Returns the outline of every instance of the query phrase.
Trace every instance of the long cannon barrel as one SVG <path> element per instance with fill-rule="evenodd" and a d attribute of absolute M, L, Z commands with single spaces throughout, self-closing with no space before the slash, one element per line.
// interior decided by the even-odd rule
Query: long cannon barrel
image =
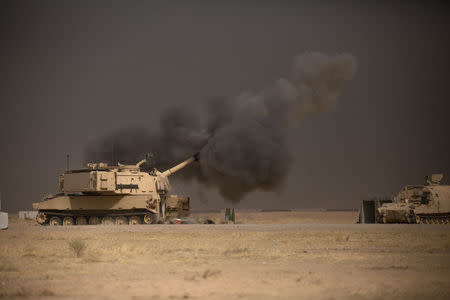
<path fill-rule="evenodd" d="M 199 155 L 198 153 L 181 163 L 163 172 L 162 173 L 163 176 L 167 176 L 166 177 L 171 175 L 183 168 L 195 161 L 198 161 L 198 155 Z"/>

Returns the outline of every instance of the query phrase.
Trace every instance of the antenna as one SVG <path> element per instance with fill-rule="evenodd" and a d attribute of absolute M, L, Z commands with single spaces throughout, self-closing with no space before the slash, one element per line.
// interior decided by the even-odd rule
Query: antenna
<path fill-rule="evenodd" d="M 155 155 L 151 152 L 147 152 L 149 153 L 144 153 L 144 159 L 146 159 L 146 161 L 148 165 L 148 166 L 152 166 L 153 164 L 152 160 L 153 160 Z"/>
<path fill-rule="evenodd" d="M 70 155 L 68 154 L 66 154 L 66 170 L 67 172 L 70 168 Z"/>
<path fill-rule="evenodd" d="M 111 154 L 111 164 L 113 167 L 114 163 L 114 139 L 112 142 L 111 148 L 112 146 L 111 151 L 112 149 Z"/>

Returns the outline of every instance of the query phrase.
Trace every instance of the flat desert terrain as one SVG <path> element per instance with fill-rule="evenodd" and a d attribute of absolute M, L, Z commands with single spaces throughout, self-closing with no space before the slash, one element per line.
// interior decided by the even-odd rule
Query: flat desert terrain
<path fill-rule="evenodd" d="M 36 225 L 35 221 L 10 218 L 9 229 L 0 231 L 0 298 L 67 299 L 444 299 L 450 299 L 450 225 L 356 224 L 357 212 L 296 211 L 292 212 L 246 212 L 236 211 L 238 225 L 221 224 L 210 225 L 196 224 L 49 227 Z M 217 213 L 196 213 L 195 217 L 209 217 L 219 223 L 224 215 Z"/>

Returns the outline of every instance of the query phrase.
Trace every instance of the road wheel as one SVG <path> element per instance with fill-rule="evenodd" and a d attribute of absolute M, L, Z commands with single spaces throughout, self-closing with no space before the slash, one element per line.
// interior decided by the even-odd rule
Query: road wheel
<path fill-rule="evenodd" d="M 124 216 L 118 216 L 120 217 L 116 217 L 115 220 L 115 224 L 118 225 L 124 225 L 128 224 L 128 221 L 126 217 Z"/>
<path fill-rule="evenodd" d="M 74 225 L 74 219 L 71 217 L 64 217 L 63 221 L 63 225 L 65 226 L 69 226 Z"/>
<path fill-rule="evenodd" d="M 131 218 L 130 216 L 129 223 L 131 225 L 136 225 L 141 224 L 141 218 L 138 216 L 132 216 Z"/>
<path fill-rule="evenodd" d="M 59 217 L 55 216 L 54 216 L 50 218 L 49 223 L 50 226 L 58 226 L 62 224 L 61 221 L 61 219 Z"/>
<path fill-rule="evenodd" d="M 97 217 L 95 216 L 93 216 L 89 218 L 89 225 L 96 225 L 100 224 L 100 219 Z"/>
<path fill-rule="evenodd" d="M 43 225 L 47 222 L 48 218 L 47 217 L 43 212 L 39 212 L 36 217 L 36 220 L 38 224 Z"/>
<path fill-rule="evenodd" d="M 416 215 L 415 220 L 417 224 L 422 224 L 423 222 L 423 220 L 419 217 L 421 216 L 417 216 Z"/>
<path fill-rule="evenodd" d="M 110 225 L 114 224 L 114 221 L 112 217 L 108 216 L 104 217 L 103 217 L 101 221 L 102 225 Z"/>
<path fill-rule="evenodd" d="M 155 215 L 151 213 L 148 213 L 144 215 L 143 220 L 145 224 L 153 224 L 156 220 L 156 219 Z"/>
<path fill-rule="evenodd" d="M 79 216 L 81 217 L 77 217 L 75 220 L 76 225 L 87 225 L 87 219 L 85 217 Z"/>
<path fill-rule="evenodd" d="M 386 215 L 383 215 L 382 219 L 382 223 L 387 224 L 387 220 Z"/>

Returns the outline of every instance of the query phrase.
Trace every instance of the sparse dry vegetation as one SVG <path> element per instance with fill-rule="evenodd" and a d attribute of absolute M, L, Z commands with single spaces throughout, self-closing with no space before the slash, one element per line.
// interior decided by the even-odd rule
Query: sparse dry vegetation
<path fill-rule="evenodd" d="M 79 238 L 74 238 L 68 242 L 69 248 L 75 255 L 77 257 L 81 257 L 86 247 L 86 243 L 82 240 Z"/>
<path fill-rule="evenodd" d="M 8 230 L 0 232 L 0 296 L 6 298 L 22 297 L 39 298 L 65 296 L 72 298 L 162 299 L 203 298 L 217 299 L 234 298 L 259 299 L 276 298 L 395 299 L 423 298 L 446 299 L 450 294 L 448 279 L 450 272 L 450 226 L 441 225 L 345 225 L 303 224 L 299 221 L 284 225 L 272 223 L 283 214 L 278 212 L 272 217 L 271 213 L 260 214 L 259 220 L 269 220 L 270 224 L 238 225 L 81 226 L 52 228 L 12 219 Z M 258 218 L 257 212 L 246 216 L 239 214 L 240 221 L 246 223 Z M 329 214 L 328 220 L 344 220 L 340 212 Z M 299 218 L 313 218 L 313 213 L 299 213 Z M 347 213 L 347 223 L 353 223 L 353 213 Z M 324 212 L 318 212 L 318 220 L 322 218 Z M 290 219 L 296 215 L 287 213 Z"/>
<path fill-rule="evenodd" d="M 45 289 L 41 291 L 40 296 L 54 296 L 55 294 L 55 293 L 47 289 Z"/>
<path fill-rule="evenodd" d="M 219 270 L 211 270 L 207 269 L 209 270 L 205 270 L 202 276 L 203 279 L 207 279 L 207 278 L 219 275 L 222 272 Z"/>

